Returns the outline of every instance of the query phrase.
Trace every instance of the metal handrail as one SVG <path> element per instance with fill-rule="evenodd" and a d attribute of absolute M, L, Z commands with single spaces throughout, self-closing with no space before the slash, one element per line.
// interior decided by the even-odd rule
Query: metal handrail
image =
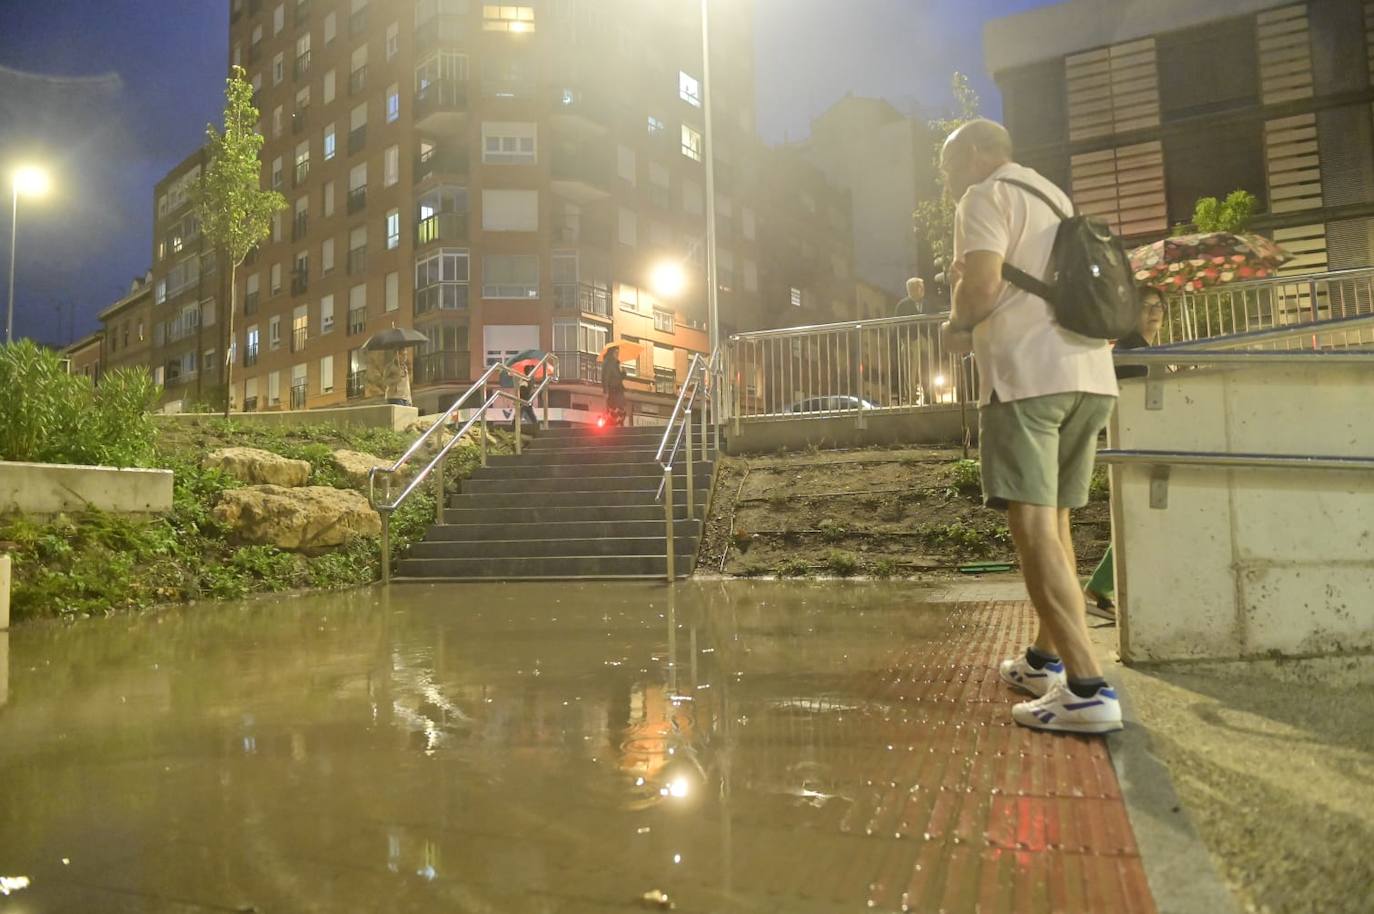
<path fill-rule="evenodd" d="M 482 466 L 487 464 L 487 411 L 503 397 L 515 403 L 515 446 L 517 455 L 521 453 L 522 405 L 534 405 L 540 395 L 544 394 L 544 427 L 548 424 L 547 389 L 557 375 L 558 357 L 547 353 L 527 376 L 502 363 L 492 366 L 445 410 L 411 447 L 389 467 L 373 467 L 368 474 L 369 504 L 379 513 L 382 523 L 382 582 L 390 582 L 390 517 L 412 493 L 439 467 L 436 522 L 442 519 L 444 508 L 444 482 L 443 463 L 449 452 L 480 422 L 482 429 L 480 445 Z M 474 393 L 485 390 L 493 378 L 504 374 L 524 383 L 531 382 L 543 372 L 544 380 L 532 390 L 528 401 L 507 390 L 497 389 L 395 498 L 384 503 L 378 503 L 376 495 L 376 477 L 386 476 L 386 496 L 390 497 L 390 479 L 416 455 L 428 440 L 458 412 Z"/>
<path fill-rule="evenodd" d="M 1269 365 L 1299 363 L 1314 364 L 1374 364 L 1374 352 L 1352 352 L 1337 350 L 1238 351 L 1226 350 L 1172 350 L 1139 349 L 1119 352 L 1114 355 L 1116 365 L 1146 366 L 1240 364 L 1253 365 Z"/>
<path fill-rule="evenodd" d="M 695 517 L 695 472 L 693 456 L 692 413 L 704 381 L 713 396 L 719 391 L 719 385 L 710 385 L 710 378 L 719 372 L 720 348 L 704 361 L 700 353 L 695 354 L 689 364 L 688 370 L 654 459 L 663 470 L 663 479 L 656 496 L 665 506 L 665 542 L 666 576 L 670 584 L 676 579 L 675 526 L 673 484 L 673 467 L 679 451 L 685 442 L 687 512 L 689 521 Z M 707 433 L 708 411 L 711 407 L 708 401 L 702 406 L 701 459 L 705 460 L 708 452 Z M 714 422 L 716 438 L 716 448 L 719 449 L 719 422 Z M 672 434 L 677 426 L 677 435 Z"/>
<path fill-rule="evenodd" d="M 1241 348 L 1247 346 L 1322 336 L 1374 327 L 1374 314 L 1294 324 L 1277 328 L 1270 328 L 1198 340 L 1164 344 L 1151 348 L 1173 352 L 1184 352 L 1197 351 L 1197 347 Z"/>
<path fill-rule="evenodd" d="M 1129 465 L 1167 465 L 1236 468 L 1374 471 L 1374 457 L 1349 457 L 1322 455 L 1281 455 L 1240 453 L 1105 449 L 1098 452 L 1098 460 L 1106 464 Z"/>
<path fill-rule="evenodd" d="M 730 335 L 729 341 L 748 341 L 797 335 L 798 336 L 821 332 L 831 332 L 910 324 L 932 323 L 939 324 L 949 319 L 949 312 L 924 315 L 910 315 L 855 321 L 838 322 L 818 325 L 808 325 L 766 330 L 751 331 Z"/>

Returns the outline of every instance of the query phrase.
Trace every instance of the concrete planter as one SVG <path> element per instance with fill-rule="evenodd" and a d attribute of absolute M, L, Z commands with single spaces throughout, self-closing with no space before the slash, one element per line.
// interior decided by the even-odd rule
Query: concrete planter
<path fill-rule="evenodd" d="M 168 513 L 172 510 L 173 492 L 173 473 L 169 470 L 129 469 L 68 465 L 0 462 L 0 515 L 15 513 L 41 517 L 95 510 L 118 514 L 148 516 Z"/>
<path fill-rule="evenodd" d="M 276 427 L 331 426 L 337 428 L 353 427 L 388 428 L 397 431 L 403 430 L 417 419 L 420 413 L 417 408 L 383 404 L 290 411 L 282 410 L 261 412 L 231 413 L 232 422 Z M 153 417 L 159 422 L 196 424 L 222 417 L 222 413 L 177 413 Z"/>

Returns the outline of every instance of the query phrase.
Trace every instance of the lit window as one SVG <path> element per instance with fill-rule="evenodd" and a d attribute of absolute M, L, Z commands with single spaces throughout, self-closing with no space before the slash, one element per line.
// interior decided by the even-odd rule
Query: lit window
<path fill-rule="evenodd" d="M 681 99 L 697 107 L 701 107 L 700 84 L 698 80 L 684 72 L 680 71 L 679 84 L 679 90 Z"/>
<path fill-rule="evenodd" d="M 326 161 L 331 160 L 335 157 L 337 149 L 336 127 L 332 123 L 325 128 L 323 144 L 323 156 Z"/>
<path fill-rule="evenodd" d="M 284 67 L 285 53 L 279 53 L 274 57 L 273 66 L 273 85 L 278 85 L 283 81 L 285 73 Z"/>
<path fill-rule="evenodd" d="M 484 31 L 502 31 L 518 33 L 526 33 L 535 31 L 534 7 L 526 6 L 483 4 Z"/>
<path fill-rule="evenodd" d="M 400 244 L 400 218 L 398 210 L 391 210 L 386 217 L 386 230 L 387 236 L 386 245 L 388 250 L 392 250 L 398 248 Z"/>
<path fill-rule="evenodd" d="M 681 136 L 682 154 L 688 158 L 698 162 L 702 161 L 702 137 L 700 133 L 684 123 L 681 129 Z"/>
<path fill-rule="evenodd" d="M 399 88 L 395 83 L 388 88 L 386 98 L 386 122 L 391 123 L 397 121 L 400 116 L 400 95 Z"/>
<path fill-rule="evenodd" d="M 384 186 L 389 187 L 399 182 L 399 147 L 394 145 L 385 149 L 384 158 Z"/>
<path fill-rule="evenodd" d="M 666 133 L 666 125 L 662 120 L 650 115 L 647 120 L 648 133 L 652 136 L 656 137 L 661 136 Z"/>

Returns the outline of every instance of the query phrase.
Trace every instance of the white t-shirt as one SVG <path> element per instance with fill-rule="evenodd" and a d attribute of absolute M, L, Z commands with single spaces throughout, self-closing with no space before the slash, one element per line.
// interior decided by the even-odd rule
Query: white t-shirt
<path fill-rule="evenodd" d="M 980 378 L 980 406 L 989 405 L 994 394 L 1000 403 L 1065 392 L 1080 392 L 1117 396 L 1118 390 L 1111 353 L 1106 341 L 1088 338 L 1064 329 L 1055 320 L 1049 302 L 1004 281 L 993 312 L 973 329 L 973 345 Z M 970 187 L 958 204 L 955 226 L 954 255 L 961 262 L 971 251 L 987 251 L 1001 255 L 1005 261 L 1033 276 L 1044 277 L 1048 272 L 1053 246 L 1060 220 L 1044 202 L 1022 189 L 998 180 L 1004 177 L 1030 184 L 1048 195 L 1067 214 L 1073 206 L 1063 191 L 1033 170 L 1011 162 L 981 183 Z"/>

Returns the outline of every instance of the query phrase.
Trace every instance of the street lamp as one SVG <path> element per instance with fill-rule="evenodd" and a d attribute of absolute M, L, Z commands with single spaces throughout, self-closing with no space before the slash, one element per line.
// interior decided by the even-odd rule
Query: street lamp
<path fill-rule="evenodd" d="M 9 289 L 5 344 L 12 343 L 15 285 L 15 274 L 18 204 L 19 196 L 41 197 L 49 191 L 50 183 L 47 173 L 35 167 L 25 166 L 15 171 L 12 176 L 12 191 L 13 201 L 9 280 Z"/>
<path fill-rule="evenodd" d="M 667 300 L 676 299 L 683 291 L 686 285 L 686 277 L 682 263 L 675 261 L 666 261 L 655 266 L 650 275 L 650 283 L 654 292 L 659 298 Z"/>

